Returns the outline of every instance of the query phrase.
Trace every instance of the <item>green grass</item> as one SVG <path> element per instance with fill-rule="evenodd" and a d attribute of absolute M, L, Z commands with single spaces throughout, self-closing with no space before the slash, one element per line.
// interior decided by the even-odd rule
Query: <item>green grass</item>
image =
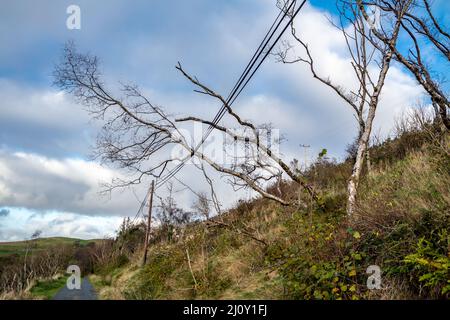
<path fill-rule="evenodd" d="M 33 240 L 26 241 L 8 242 L 0 242 L 0 256 L 5 256 L 14 254 L 25 255 L 27 247 L 34 251 L 39 251 L 48 249 L 50 247 L 64 245 L 73 245 L 77 243 L 82 246 L 84 246 L 90 243 L 95 242 L 102 241 L 97 239 L 89 240 L 85 240 L 73 238 L 59 237 L 53 237 L 49 238 L 41 238 Z"/>
<path fill-rule="evenodd" d="M 44 299 L 48 300 L 52 299 L 57 292 L 66 285 L 66 282 L 68 278 L 67 276 L 63 276 L 55 280 L 42 281 L 38 281 L 36 285 L 30 290 L 30 292 L 33 297 L 33 298 L 40 299 Z"/>

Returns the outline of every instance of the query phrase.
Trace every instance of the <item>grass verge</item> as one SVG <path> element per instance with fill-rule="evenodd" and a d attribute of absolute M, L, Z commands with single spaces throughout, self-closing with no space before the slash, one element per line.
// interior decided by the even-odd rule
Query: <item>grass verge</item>
<path fill-rule="evenodd" d="M 33 299 L 51 300 L 59 290 L 65 286 L 68 278 L 67 276 L 59 276 L 58 278 L 49 280 L 43 280 L 37 281 L 36 285 L 30 290 L 31 295 Z"/>

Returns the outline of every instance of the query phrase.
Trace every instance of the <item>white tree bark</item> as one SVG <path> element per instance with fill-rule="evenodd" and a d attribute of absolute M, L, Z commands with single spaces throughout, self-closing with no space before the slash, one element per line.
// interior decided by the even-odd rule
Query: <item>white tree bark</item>
<path fill-rule="evenodd" d="M 347 208 L 347 213 L 350 217 L 355 213 L 357 202 L 358 187 L 363 166 L 364 157 L 366 154 L 373 124 L 381 92 L 384 85 L 397 42 L 403 14 L 408 10 L 411 0 L 406 2 L 397 18 L 392 34 L 387 44 L 387 48 L 382 52 L 383 58 L 380 71 L 376 85 L 370 98 L 367 118 L 366 118 L 364 131 L 358 140 L 358 147 L 356 157 L 351 176 L 350 177 L 347 188 L 348 195 Z M 364 7 L 361 0 L 358 0 L 358 4 L 361 11 L 364 16 L 367 17 Z"/>

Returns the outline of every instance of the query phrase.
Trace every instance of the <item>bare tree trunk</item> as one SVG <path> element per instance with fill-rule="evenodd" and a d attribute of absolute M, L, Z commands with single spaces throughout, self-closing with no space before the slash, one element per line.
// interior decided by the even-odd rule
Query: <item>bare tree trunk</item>
<path fill-rule="evenodd" d="M 408 0 L 402 4 L 401 9 L 397 12 L 395 25 L 393 29 L 392 34 L 389 38 L 384 37 L 387 48 L 381 51 L 383 57 L 377 83 L 374 87 L 373 93 L 370 97 L 367 119 L 366 120 L 364 130 L 358 141 L 358 147 L 354 166 L 347 187 L 348 194 L 347 213 L 350 216 L 355 213 L 357 202 L 358 187 L 363 166 L 364 157 L 366 154 L 375 115 L 379 100 L 380 95 L 386 79 L 387 74 L 389 70 L 391 61 L 396 50 L 397 41 L 404 14 L 407 12 L 412 1 Z M 362 0 L 357 1 L 360 11 L 367 21 L 370 21 L 366 13 Z M 376 34 L 377 34 L 377 30 L 371 30 Z"/>
<path fill-rule="evenodd" d="M 369 148 L 366 152 L 366 162 L 367 170 L 367 174 L 370 175 L 372 170 L 371 165 L 370 153 Z"/>
<path fill-rule="evenodd" d="M 151 186 L 150 196 L 149 203 L 148 219 L 145 237 L 144 250 L 144 254 L 142 264 L 143 267 L 146 264 L 147 260 L 147 256 L 149 237 L 150 237 L 151 225 L 152 206 L 153 202 L 154 185 L 154 181 L 153 179 Z"/>
<path fill-rule="evenodd" d="M 191 264 L 191 261 L 189 253 L 188 248 L 186 248 L 186 252 L 188 264 L 190 272 L 194 282 L 194 290 L 197 291 L 198 285 L 197 281 L 194 274 Z"/>
<path fill-rule="evenodd" d="M 358 142 L 358 147 L 354 166 L 348 184 L 347 189 L 348 193 L 347 214 L 352 216 L 355 211 L 357 196 L 357 190 L 363 165 L 364 157 L 366 154 L 377 106 L 378 106 L 379 97 L 389 69 L 393 54 L 391 50 L 389 50 L 384 54 L 382 68 L 379 75 L 378 82 L 370 101 L 368 114 L 364 130 Z M 392 39 L 395 44 L 398 34 L 398 28 Z"/>
<path fill-rule="evenodd" d="M 352 108 L 359 125 L 359 129 L 357 141 L 357 153 L 351 176 L 348 182 L 348 196 L 347 213 L 351 216 L 355 210 L 358 186 L 365 159 L 367 160 L 367 167 L 370 173 L 370 156 L 368 150 L 368 145 L 381 91 L 384 85 L 391 61 L 396 51 L 396 47 L 403 16 L 408 10 L 413 0 L 402 0 L 397 2 L 395 19 L 392 26 L 392 32 L 388 32 L 390 25 L 383 26 L 380 33 L 372 26 L 369 31 L 366 26 L 368 21 L 372 21 L 365 11 L 366 2 L 361 0 L 351 1 L 339 1 L 338 10 L 342 19 L 340 25 L 335 25 L 343 33 L 351 59 L 351 66 L 359 82 L 357 90 L 348 90 L 332 81 L 329 77 L 321 76 L 317 71 L 310 49 L 297 33 L 294 24 L 291 25 L 291 33 L 293 37 L 304 49 L 304 56 L 288 56 L 293 45 L 287 44 L 284 49 L 277 53 L 279 60 L 284 63 L 291 63 L 302 62 L 308 65 L 313 76 L 325 85 L 329 87 Z M 375 84 L 369 71 L 371 66 L 376 64 L 379 68 L 378 79 Z M 381 62 L 373 63 L 376 51 L 380 53 Z M 378 34 L 382 39 L 382 44 L 373 37 L 373 33 Z M 352 29 L 342 22 L 343 20 L 352 24 Z M 379 4 L 376 0 L 373 4 Z"/>

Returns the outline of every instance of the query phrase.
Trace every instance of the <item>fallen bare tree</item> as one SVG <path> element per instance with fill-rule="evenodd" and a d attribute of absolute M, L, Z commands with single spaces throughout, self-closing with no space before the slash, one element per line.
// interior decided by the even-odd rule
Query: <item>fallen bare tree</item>
<path fill-rule="evenodd" d="M 203 165 L 198 165 L 197 168 L 202 171 L 210 190 L 210 196 L 208 197 L 206 193 L 199 194 L 198 199 L 195 206 L 199 212 L 202 212 L 205 218 L 205 225 L 210 228 L 213 227 L 226 228 L 231 230 L 237 234 L 242 235 L 256 241 L 262 245 L 267 246 L 267 242 L 261 237 L 255 229 L 250 227 L 241 221 L 242 226 L 237 226 L 232 219 L 225 220 L 221 210 L 221 205 L 218 199 L 212 180 L 207 173 Z M 210 215 L 211 208 L 214 208 L 216 214 L 212 218 Z"/>
<path fill-rule="evenodd" d="M 83 104 L 95 119 L 100 119 L 104 122 L 97 141 L 94 157 L 105 163 L 113 164 L 127 170 L 132 179 L 115 179 L 105 187 L 106 191 L 138 184 L 145 178 L 158 178 L 168 171 L 170 166 L 185 161 L 186 157 L 171 157 L 169 151 L 174 147 L 180 147 L 187 153 L 187 157 L 197 158 L 200 162 L 207 164 L 216 171 L 230 178 L 228 180 L 234 188 L 248 187 L 258 192 L 261 196 L 278 202 L 283 205 L 293 205 L 297 200 L 285 199 L 267 191 L 268 185 L 286 176 L 299 184 L 314 200 L 318 201 L 319 197 L 313 189 L 298 172 L 293 171 L 270 146 L 261 136 L 261 131 L 268 128 L 267 124 L 258 126 L 242 118 L 234 111 L 223 97 L 186 72 L 179 63 L 176 67 L 178 71 L 195 86 L 197 92 L 212 97 L 224 105 L 227 113 L 238 127 L 234 129 L 201 118 L 190 116 L 175 119 L 163 110 L 163 108 L 152 103 L 135 85 L 121 84 L 119 94 L 113 94 L 102 81 L 97 57 L 87 54 L 81 54 L 77 52 L 73 43 L 68 43 L 65 48 L 62 62 L 56 66 L 54 73 L 54 84 L 61 89 L 73 95 L 79 102 Z M 245 150 L 245 157 L 230 153 L 233 160 L 229 163 L 222 163 L 205 154 L 184 136 L 178 125 L 178 123 L 192 122 L 211 126 L 214 132 L 220 133 L 232 141 L 234 149 Z"/>

